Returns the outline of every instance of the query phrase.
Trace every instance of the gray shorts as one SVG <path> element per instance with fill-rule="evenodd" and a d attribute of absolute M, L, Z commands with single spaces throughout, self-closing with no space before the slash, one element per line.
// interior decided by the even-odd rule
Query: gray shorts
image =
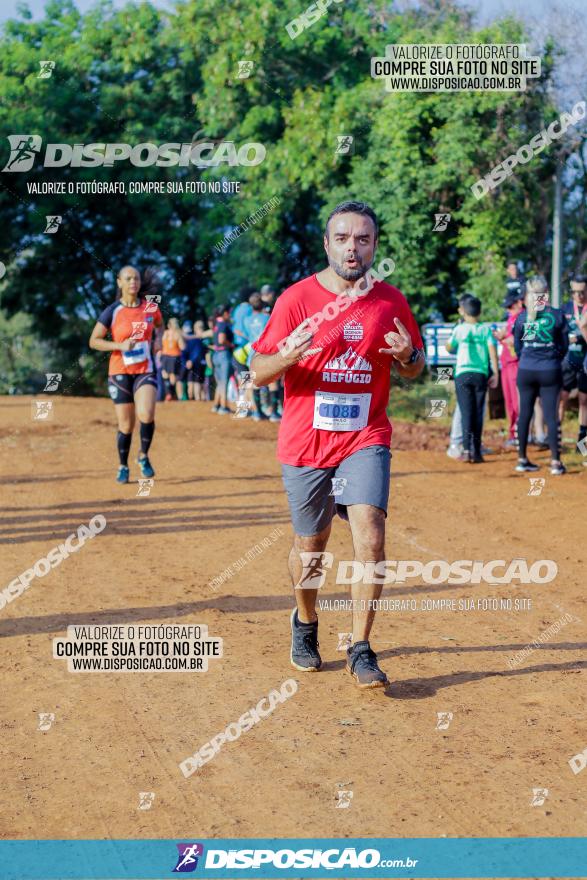
<path fill-rule="evenodd" d="M 346 507 L 356 504 L 368 504 L 387 512 L 390 481 L 390 468 L 391 452 L 387 446 L 375 445 L 358 450 L 335 467 L 319 468 L 282 464 L 282 476 L 287 495 L 293 527 L 299 536 L 311 536 L 317 534 L 329 525 L 335 513 L 348 520 Z"/>

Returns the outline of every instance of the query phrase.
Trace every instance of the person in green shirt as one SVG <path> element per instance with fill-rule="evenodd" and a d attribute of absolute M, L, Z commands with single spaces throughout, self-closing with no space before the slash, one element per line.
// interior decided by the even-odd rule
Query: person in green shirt
<path fill-rule="evenodd" d="M 481 464 L 484 460 L 481 454 L 481 437 L 486 393 L 488 385 L 495 388 L 499 380 L 497 352 L 493 335 L 489 327 L 480 325 L 481 301 L 473 296 L 467 295 L 460 298 L 458 313 L 462 320 L 455 328 L 446 347 L 451 354 L 456 352 L 455 385 L 458 404 L 461 411 L 463 424 L 463 442 L 464 452 L 461 460 Z M 493 373 L 489 379 L 490 365 Z"/>

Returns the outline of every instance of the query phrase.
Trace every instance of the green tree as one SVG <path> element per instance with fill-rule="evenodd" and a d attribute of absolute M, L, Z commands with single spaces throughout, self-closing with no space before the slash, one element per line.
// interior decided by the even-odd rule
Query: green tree
<path fill-rule="evenodd" d="M 509 17 L 476 31 L 469 12 L 451 0 L 423 2 L 418 9 L 397 14 L 386 0 L 349 0 L 329 7 L 325 16 L 292 40 L 285 26 L 301 12 L 299 0 L 231 0 L 188 0 L 166 13 L 145 2 L 117 8 L 104 0 L 82 16 L 70 0 L 50 0 L 43 19 L 34 22 L 24 6 L 19 19 L 4 24 L 0 62 L 0 134 L 39 134 L 45 143 L 191 143 L 202 140 L 262 143 L 267 153 L 262 164 L 249 167 L 135 167 L 127 161 L 108 167 L 44 168 L 38 160 L 28 173 L 2 173 L 0 260 L 9 266 L 1 304 L 9 316 L 21 310 L 33 316 L 40 337 L 54 341 L 64 361 L 77 370 L 93 321 L 114 296 L 116 271 L 125 263 L 159 266 L 164 283 L 163 314 L 191 317 L 268 280 L 283 288 L 324 264 L 322 236 L 326 216 L 337 202 L 351 197 L 368 200 L 382 218 L 379 257 L 392 257 L 397 266 L 391 281 L 405 291 L 422 322 L 434 307 L 451 316 L 457 294 L 469 289 L 483 297 L 486 318 L 499 317 L 506 259 L 514 253 L 547 273 L 552 226 L 552 178 L 557 151 L 549 147 L 482 200 L 475 200 L 470 186 L 559 115 L 550 92 L 553 69 L 560 59 L 557 46 L 546 44 L 539 81 L 530 81 L 526 92 L 389 93 L 370 74 L 370 58 L 384 54 L 387 43 L 519 43 L 527 40 L 520 23 Z M 36 194 L 30 184 L 88 182 L 94 180 L 128 184 L 132 181 L 221 183 L 221 193 L 146 195 Z M 585 254 L 584 213 L 587 202 L 584 158 L 579 141 L 567 163 L 568 235 L 565 254 L 569 267 Z M 214 246 L 273 198 L 280 204 L 223 250 Z M 89 366 L 101 368 L 100 358 L 92 353 L 73 387 L 85 392 L 96 384 Z M 447 232 L 433 232 L 435 212 L 453 216 Z M 63 215 L 57 234 L 44 234 L 46 215 Z M 354 153 L 337 153 L 338 137 L 353 135 Z M 39 61 L 55 60 L 51 78 L 38 79 Z M 253 62 L 249 76 L 241 76 L 242 61 Z M 224 192 L 224 184 L 240 182 L 239 192 Z"/>
<path fill-rule="evenodd" d="M 45 387 L 46 380 L 45 372 L 56 372 L 53 367 L 54 362 L 51 347 L 35 333 L 33 317 L 19 311 L 10 317 L 0 308 L 0 394 L 29 393 L 41 390 Z"/>

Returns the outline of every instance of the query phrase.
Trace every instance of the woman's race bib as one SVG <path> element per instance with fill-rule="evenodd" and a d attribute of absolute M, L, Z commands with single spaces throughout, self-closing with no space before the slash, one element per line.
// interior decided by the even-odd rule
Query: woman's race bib
<path fill-rule="evenodd" d="M 135 365 L 147 360 L 149 353 L 148 342 L 139 342 L 129 351 L 122 351 L 123 363 L 127 366 Z"/>
<path fill-rule="evenodd" d="M 344 394 L 315 391 L 313 427 L 324 430 L 335 431 L 357 431 L 367 426 L 371 397 L 371 393 L 357 394 Z"/>

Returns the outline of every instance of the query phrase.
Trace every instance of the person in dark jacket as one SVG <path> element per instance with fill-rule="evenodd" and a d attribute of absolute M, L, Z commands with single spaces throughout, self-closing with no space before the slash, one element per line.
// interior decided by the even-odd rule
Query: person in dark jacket
<path fill-rule="evenodd" d="M 542 276 L 534 276 L 527 281 L 525 307 L 516 320 L 514 327 L 514 347 L 519 360 L 517 382 L 520 398 L 520 411 L 518 422 L 519 457 L 516 472 L 533 472 L 539 470 L 538 466 L 530 462 L 526 456 L 529 428 L 536 399 L 540 397 L 548 430 L 548 441 L 551 452 L 551 475 L 561 475 L 567 472 L 560 459 L 560 425 L 558 417 L 558 401 L 563 384 L 561 364 L 568 350 L 568 325 L 562 310 L 550 307 L 547 283 Z"/>

